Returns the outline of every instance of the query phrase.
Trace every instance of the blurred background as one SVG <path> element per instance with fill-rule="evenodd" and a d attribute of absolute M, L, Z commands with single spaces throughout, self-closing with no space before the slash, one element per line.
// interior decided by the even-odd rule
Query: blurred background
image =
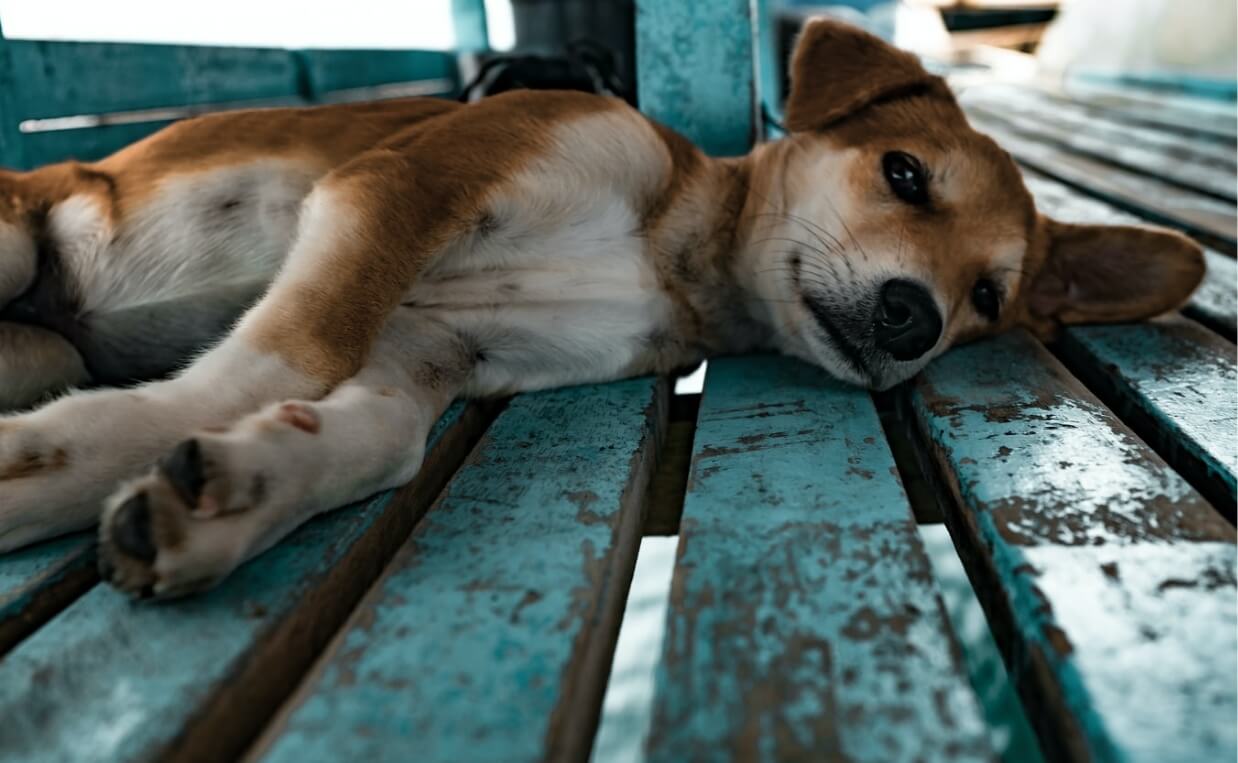
<path fill-rule="evenodd" d="M 563 86 L 610 92 L 636 102 L 634 7 L 632 0 L 323 0 L 215 0 L 208 4 L 171 3 L 166 0 L 0 0 L 0 25 L 7 40 L 126 42 L 301 50 L 299 83 L 290 103 L 423 94 L 470 98 L 521 86 Z M 760 89 L 770 124 L 776 126 L 786 88 L 782 66 L 806 17 L 827 14 L 857 23 L 951 71 L 953 83 L 965 83 L 968 71 L 985 80 L 1043 80 L 1132 85 L 1156 91 L 1184 91 L 1232 105 L 1238 71 L 1238 16 L 1234 0 L 857 0 L 824 4 L 793 0 L 751 0 L 761 14 Z M 648 537 L 642 545 L 594 755 L 598 761 L 638 761 L 647 724 L 675 548 L 675 537 Z M 1042 760 L 1006 675 L 984 618 L 943 525 L 926 525 L 921 528 L 974 684 L 993 728 L 994 742 L 1007 762 Z M 137 107 L 106 114 L 73 112 L 34 89 L 14 97 L 27 117 L 21 124 L 22 152 L 6 155 L 6 163 L 31 165 L 65 157 L 96 158 L 170 121 L 200 110 L 261 101 L 239 90 L 234 102 L 176 109 Z M 13 46 L 15 78 L 31 82 L 39 72 L 22 70 L 28 47 Z M 384 57 L 379 51 L 446 51 L 453 55 L 419 59 Z M 680 381 L 676 392 L 688 395 L 700 392 L 701 372 Z M 341 72 L 348 67 L 369 72 L 355 83 Z M 64 103 L 90 102 L 78 92 Z M 347 49 L 370 52 L 348 58 Z"/>

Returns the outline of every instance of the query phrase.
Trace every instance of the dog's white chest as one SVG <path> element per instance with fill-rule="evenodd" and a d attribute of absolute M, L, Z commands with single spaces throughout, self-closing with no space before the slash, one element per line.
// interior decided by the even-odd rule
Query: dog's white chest
<path fill-rule="evenodd" d="M 605 193 L 555 210 L 514 200 L 499 206 L 468 239 L 461 242 L 419 280 L 407 296 L 406 305 L 427 318 L 445 323 L 478 350 L 478 364 L 466 394 L 483 395 L 607 379 L 623 375 L 647 348 L 651 337 L 666 331 L 672 310 L 646 253 L 636 217 L 625 201 Z"/>

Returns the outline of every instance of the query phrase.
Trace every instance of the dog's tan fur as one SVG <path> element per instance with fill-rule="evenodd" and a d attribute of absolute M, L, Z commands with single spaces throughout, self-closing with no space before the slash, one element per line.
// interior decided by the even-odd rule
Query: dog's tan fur
<path fill-rule="evenodd" d="M 0 550 L 89 525 L 103 502 L 101 544 L 105 576 L 124 590 L 171 596 L 210 585 L 314 514 L 413 477 L 430 424 L 459 395 L 490 395 L 680 369 L 716 354 L 772 348 L 817 362 L 846 381 L 884 387 L 907 378 L 952 344 L 1022 325 L 1045 335 L 1061 322 L 1138 319 L 1184 302 L 1202 276 L 1202 256 L 1189 240 L 1164 230 L 1065 226 L 1038 215 L 1012 161 L 998 146 L 969 127 L 946 87 L 909 56 L 847 26 L 815 21 L 796 47 L 786 138 L 734 159 L 709 159 L 680 136 L 614 100 L 577 93 L 512 93 L 466 106 L 431 100 L 222 114 L 179 123 L 94 165 L 67 164 L 0 176 L 0 306 L 61 299 L 75 314 L 43 316 L 55 329 L 0 323 L 0 393 L 13 406 L 72 384 L 112 382 L 153 369 L 115 358 L 111 348 L 149 339 L 134 317 L 171 322 L 167 338 L 186 344 L 244 313 L 227 338 L 174 377 L 131 389 L 82 392 L 0 422 Z M 870 347 L 863 322 L 876 288 L 894 277 L 926 286 L 945 324 L 934 346 L 912 360 L 898 360 Z M 931 204 L 913 206 L 894 196 L 881 168 L 888 151 L 908 152 L 930 169 Z M 991 279 L 1004 295 L 999 318 L 980 316 L 968 297 L 980 278 Z M 38 389 L 2 374 L 38 365 Z M 850 357 L 837 342 L 837 332 L 853 333 Z M 18 346 L 27 366 L 3 359 Z M 843 327 L 822 328 L 831 312 Z"/>

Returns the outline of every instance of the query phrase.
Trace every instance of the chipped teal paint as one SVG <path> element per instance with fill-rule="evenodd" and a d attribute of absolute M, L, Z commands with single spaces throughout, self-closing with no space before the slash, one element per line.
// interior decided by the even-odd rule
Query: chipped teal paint
<path fill-rule="evenodd" d="M 996 574 L 980 597 L 1002 600 L 1012 620 L 1011 672 L 1032 709 L 1048 756 L 1113 761 L 1190 761 L 1234 759 L 1238 697 L 1233 529 L 1027 335 L 1018 333 L 952 351 L 932 364 L 919 379 L 913 401 L 922 426 L 944 466 L 953 474 L 964 512 L 951 520 L 966 557 L 982 560 L 981 575 Z"/>
<path fill-rule="evenodd" d="M 0 665 L 0 759 L 34 763 L 152 759 L 171 744 L 217 690 L 236 678 L 253 646 L 295 610 L 381 514 L 393 495 L 389 492 L 311 522 L 230 577 L 220 588 L 201 596 L 158 605 L 134 603 L 108 587 L 97 586 L 8 654 Z M 457 405 L 437 425 L 431 439 L 437 443 L 462 416 Z"/>
<path fill-rule="evenodd" d="M 1034 170 L 1024 170 L 1024 179 L 1033 195 L 1039 210 L 1061 221 L 1080 223 L 1109 224 L 1145 224 L 1143 220 L 1131 214 L 1120 211 L 1104 202 L 1089 197 Z M 1238 330 L 1238 270 L 1233 259 L 1210 249 L 1205 249 L 1207 272 L 1203 283 L 1184 310 L 1232 338 Z"/>
<path fill-rule="evenodd" d="M 1136 407 L 1151 424 L 1159 440 L 1198 463 L 1210 480 L 1219 485 L 1218 508 L 1231 510 L 1237 500 L 1235 475 L 1238 470 L 1238 373 L 1234 345 L 1193 322 L 1180 318 L 1167 317 L 1159 321 L 1133 325 L 1076 327 L 1065 332 L 1062 348 L 1074 367 L 1085 363 L 1090 371 L 1084 377 L 1111 390 L 1123 408 Z"/>
<path fill-rule="evenodd" d="M 684 512 L 663 657 L 658 674 L 649 760 L 673 763 L 689 760 L 841 760 L 892 763 L 915 760 L 987 760 L 992 758 L 975 698 L 956 661 L 936 586 L 871 399 L 865 391 L 841 386 L 819 370 L 783 357 L 711 360 L 695 440 L 695 454 Z"/>
<path fill-rule="evenodd" d="M 95 565 L 95 533 L 83 533 L 43 543 L 0 556 L 0 651 L 4 649 L 7 633 L 45 596 L 73 576 L 93 572 Z"/>
<path fill-rule="evenodd" d="M 708 153 L 722 157 L 747 153 L 757 135 L 754 70 L 754 36 L 750 0 L 716 0 L 707 3 L 696 0 L 637 0 L 636 24 L 638 95 L 641 111 L 683 134 Z"/>
<path fill-rule="evenodd" d="M 553 728 L 552 718 L 570 712 L 578 725 L 590 716 L 585 697 L 572 695 L 567 682 L 592 643 L 614 635 L 598 632 L 603 603 L 625 595 L 627 581 L 614 576 L 613 567 L 631 563 L 617 558 L 621 525 L 628 525 L 633 559 L 641 506 L 625 495 L 652 443 L 652 408 L 664 390 L 657 381 L 644 379 L 590 387 L 578 387 L 517 397 L 495 422 L 367 600 L 263 759 L 269 761 L 519 761 L 574 759 L 576 755 L 555 749 L 561 735 L 582 729 Z"/>

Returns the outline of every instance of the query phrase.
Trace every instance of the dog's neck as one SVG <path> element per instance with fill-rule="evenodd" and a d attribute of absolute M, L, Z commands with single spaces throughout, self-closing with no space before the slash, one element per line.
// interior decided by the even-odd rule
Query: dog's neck
<path fill-rule="evenodd" d="M 778 309 L 775 280 L 789 276 L 761 254 L 779 237 L 785 201 L 781 176 L 791 147 L 785 140 L 761 144 L 746 156 L 734 158 L 708 158 L 679 195 L 664 223 L 652 238 L 660 252 L 664 286 L 684 309 L 691 336 L 709 354 L 743 353 L 759 350 L 788 350 L 784 337 L 788 335 L 785 312 Z"/>

